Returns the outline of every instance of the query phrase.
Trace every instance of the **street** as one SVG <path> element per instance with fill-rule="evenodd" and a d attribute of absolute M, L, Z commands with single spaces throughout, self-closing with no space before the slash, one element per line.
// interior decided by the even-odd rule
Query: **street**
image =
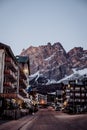
<path fill-rule="evenodd" d="M 87 124 L 86 126 L 87 120 L 87 114 L 71 115 L 67 115 L 69 114 L 62 113 L 58 111 L 52 110 L 54 109 L 48 108 L 50 109 L 40 109 L 38 112 L 33 115 L 29 115 L 20 119 L 16 120 L 14 120 L 4 123 L 0 124 L 0 130 L 87 130 Z"/>

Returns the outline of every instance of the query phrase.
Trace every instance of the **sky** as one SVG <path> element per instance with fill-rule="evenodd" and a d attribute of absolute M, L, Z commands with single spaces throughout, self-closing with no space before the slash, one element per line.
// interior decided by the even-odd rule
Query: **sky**
<path fill-rule="evenodd" d="M 10 46 L 15 56 L 21 53 L 22 49 L 26 49 L 31 46 L 35 46 L 46 45 L 50 41 L 52 45 L 56 42 L 60 42 L 66 51 L 67 52 L 71 49 L 75 47 L 79 47 L 80 46 L 87 50 L 87 0 L 0 0 L 0 42 L 1 42 Z"/>

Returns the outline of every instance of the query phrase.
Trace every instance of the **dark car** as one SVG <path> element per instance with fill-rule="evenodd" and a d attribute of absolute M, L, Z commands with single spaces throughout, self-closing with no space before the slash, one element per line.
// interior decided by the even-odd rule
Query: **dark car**
<path fill-rule="evenodd" d="M 60 106 L 56 106 L 55 109 L 56 111 L 60 111 L 61 107 Z"/>

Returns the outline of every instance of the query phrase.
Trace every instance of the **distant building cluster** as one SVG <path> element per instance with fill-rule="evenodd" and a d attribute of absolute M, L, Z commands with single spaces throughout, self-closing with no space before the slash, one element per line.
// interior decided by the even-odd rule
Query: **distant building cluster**
<path fill-rule="evenodd" d="M 52 93 L 51 93 L 46 96 L 48 96 L 47 100 L 48 98 L 48 103 L 49 101 L 52 105 L 53 102 L 56 108 L 57 106 L 58 110 L 61 110 L 68 113 L 74 113 L 72 114 L 78 113 L 82 113 L 87 112 L 87 77 L 86 75 L 84 76 L 80 79 L 80 78 L 76 79 L 72 79 L 68 80 L 68 82 L 66 83 L 62 83 L 56 84 L 57 87 L 54 94 Z"/>

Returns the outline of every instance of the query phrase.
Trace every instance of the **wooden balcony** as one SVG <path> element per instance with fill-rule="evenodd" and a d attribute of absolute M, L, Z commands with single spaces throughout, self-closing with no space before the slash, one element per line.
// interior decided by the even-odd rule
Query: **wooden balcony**
<path fill-rule="evenodd" d="M 10 57 L 6 57 L 5 60 L 7 66 L 13 70 L 11 71 L 15 71 L 13 72 L 17 71 L 17 67 L 14 62 Z"/>
<path fill-rule="evenodd" d="M 7 75 L 9 79 L 13 82 L 17 80 L 17 76 L 15 76 L 14 72 L 10 71 L 12 70 L 7 70 L 5 69 L 4 73 L 6 77 Z"/>
<path fill-rule="evenodd" d="M 9 87 L 15 90 L 18 89 L 14 86 L 15 85 L 10 82 L 4 82 L 3 86 L 4 84 L 4 87 Z"/>
<path fill-rule="evenodd" d="M 7 87 L 12 87 L 12 83 L 10 82 L 4 82 L 4 86 Z"/>
<path fill-rule="evenodd" d="M 24 90 L 20 88 L 19 90 L 19 94 L 25 98 L 27 97 L 27 94 L 23 91 Z"/>
<path fill-rule="evenodd" d="M 26 88 L 27 87 L 27 83 L 26 82 L 24 79 L 20 79 L 19 82 L 19 86 L 21 86 L 21 88 Z"/>
<path fill-rule="evenodd" d="M 80 96 L 70 96 L 70 99 L 87 99 L 87 96 L 83 96 L 79 95 Z"/>
<path fill-rule="evenodd" d="M 17 98 L 17 94 L 15 93 L 0 93 L 0 97 L 9 98 L 13 99 L 11 98 Z"/>
<path fill-rule="evenodd" d="M 4 88 L 3 89 L 3 93 L 10 93 L 8 94 L 14 93 L 12 94 L 17 93 L 17 88 L 14 86 L 15 85 L 10 82 L 4 82 L 3 84 Z"/>

